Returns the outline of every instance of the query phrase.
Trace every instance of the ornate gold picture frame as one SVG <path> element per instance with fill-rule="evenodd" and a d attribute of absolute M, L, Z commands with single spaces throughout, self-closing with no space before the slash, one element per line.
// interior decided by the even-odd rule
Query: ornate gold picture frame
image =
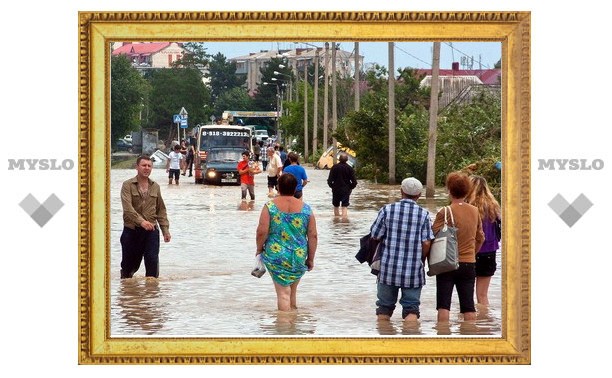
<path fill-rule="evenodd" d="M 80 12 L 79 17 L 79 161 L 79 364 L 122 364 L 145 363 L 180 364 L 420 364 L 530 364 L 530 358 L 530 84 L 530 12 L 207 12 Z M 502 42 L 503 171 L 504 245 L 502 277 L 502 338 L 354 338 L 338 337 L 316 338 L 111 338 L 109 322 L 109 242 L 110 108 L 109 99 L 110 41 L 300 41 L 332 39 L 342 41 L 472 41 Z"/>

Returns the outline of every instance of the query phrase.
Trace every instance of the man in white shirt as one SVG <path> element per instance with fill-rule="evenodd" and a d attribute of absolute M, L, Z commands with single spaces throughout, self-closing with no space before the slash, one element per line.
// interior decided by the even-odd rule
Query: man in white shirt
<path fill-rule="evenodd" d="M 169 174 L 169 185 L 171 185 L 173 177 L 175 181 L 176 185 L 179 185 L 179 180 L 180 174 L 183 164 L 184 155 L 180 151 L 181 148 L 179 144 L 175 145 L 173 151 L 169 155 L 166 166 L 166 170 Z"/>
<path fill-rule="evenodd" d="M 266 169 L 268 176 L 268 189 L 269 191 L 268 196 L 273 198 L 274 194 L 274 189 L 278 190 L 277 186 L 278 178 L 282 171 L 283 165 L 280 158 L 279 154 L 275 153 L 275 149 L 273 147 L 269 147 L 265 150 L 269 161 L 267 165 Z"/>

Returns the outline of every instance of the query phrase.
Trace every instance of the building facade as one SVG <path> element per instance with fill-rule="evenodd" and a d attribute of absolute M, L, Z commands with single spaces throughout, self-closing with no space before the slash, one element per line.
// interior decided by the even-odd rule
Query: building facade
<path fill-rule="evenodd" d="M 182 57 L 185 51 L 181 43 L 173 42 L 120 42 L 112 44 L 112 56 L 123 55 L 128 56 L 132 61 L 134 67 L 143 69 L 148 68 L 167 68 L 171 67 L 173 63 Z"/>
<path fill-rule="evenodd" d="M 467 101 L 474 95 L 482 91 L 486 91 L 501 96 L 501 81 L 502 69 L 496 69 L 464 70 L 459 68 L 459 63 L 454 63 L 452 69 L 439 69 L 439 87 L 440 91 L 439 106 L 442 109 L 452 103 L 459 101 Z M 432 69 L 419 69 L 416 74 L 425 76 L 419 85 L 428 87 L 431 86 L 432 73 Z"/>
<path fill-rule="evenodd" d="M 326 72 L 332 72 L 332 53 L 331 48 L 311 47 L 313 48 L 299 48 L 288 50 L 264 50 L 229 59 L 228 60 L 236 63 L 236 74 L 246 76 L 246 82 L 249 93 L 253 93 L 261 81 L 261 68 L 266 65 L 274 58 L 280 58 L 284 60 L 297 77 L 299 72 L 303 72 L 305 67 L 313 65 L 317 59 L 320 66 L 325 67 Z M 343 77 L 353 75 L 355 70 L 355 62 L 356 58 L 354 53 L 336 49 L 336 71 Z M 359 55 L 359 61 L 360 67 L 363 67 L 363 56 Z"/>

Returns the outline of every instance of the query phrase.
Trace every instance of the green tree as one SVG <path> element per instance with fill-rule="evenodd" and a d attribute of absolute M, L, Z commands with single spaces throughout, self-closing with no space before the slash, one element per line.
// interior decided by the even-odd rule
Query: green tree
<path fill-rule="evenodd" d="M 447 173 L 464 168 L 474 163 L 478 168 L 477 172 L 485 176 L 491 187 L 499 193 L 500 175 L 493 165 L 501 159 L 501 103 L 499 93 L 484 88 L 476 93 L 469 102 L 457 103 L 444 110 L 439 116 L 436 164 L 436 183 L 442 186 Z M 381 66 L 375 66 L 363 75 L 369 87 L 362 97 L 361 108 L 358 112 L 350 112 L 342 121 L 335 135 L 339 142 L 356 151 L 358 159 L 357 173 L 361 177 L 386 181 L 388 160 L 388 98 L 387 69 Z M 408 176 L 414 176 L 422 180 L 426 178 L 429 118 L 428 110 L 431 92 L 429 88 L 420 88 L 421 77 L 416 76 L 416 71 L 411 69 L 400 69 L 396 87 L 396 177 L 398 181 Z"/>
<path fill-rule="evenodd" d="M 398 70 L 399 75 L 397 80 L 395 101 L 396 103 L 396 108 L 400 114 L 408 112 L 408 113 L 412 113 L 418 110 L 428 109 L 430 105 L 431 87 L 421 87 L 420 84 L 425 75 L 418 75 L 416 70 L 411 68 L 404 68 Z"/>
<path fill-rule="evenodd" d="M 362 97 L 361 108 L 358 112 L 350 112 L 341 123 L 335 135 L 339 142 L 354 150 L 357 154 L 359 163 L 357 171 L 361 177 L 387 180 L 388 152 L 388 71 L 384 66 L 375 65 L 363 75 L 369 87 Z M 429 103 L 430 89 L 420 87 L 420 77 L 416 77 L 416 71 L 411 69 L 400 69 L 395 89 L 396 115 L 396 179 L 400 180 L 410 175 L 425 179 L 427 144 L 427 134 L 428 124 L 425 104 Z"/>
<path fill-rule="evenodd" d="M 173 62 L 172 66 L 175 68 L 191 68 L 199 70 L 203 74 L 206 70 L 209 64 L 210 58 L 210 54 L 208 54 L 205 47 L 203 43 L 197 42 L 188 42 L 183 45 L 185 51 L 182 57 Z"/>
<path fill-rule="evenodd" d="M 129 58 L 124 55 L 120 55 L 111 57 L 111 141 L 114 145 L 119 138 L 132 131 L 140 130 L 140 115 L 144 105 L 148 99 L 150 88 L 147 82 L 138 71 L 132 66 Z"/>
<path fill-rule="evenodd" d="M 293 80 L 293 75 L 291 70 L 289 67 L 279 68 L 283 61 L 281 58 L 272 58 L 269 62 L 260 68 L 261 78 L 255 91 L 253 106 L 259 111 L 275 111 L 277 106 L 277 89 L 276 84 Z M 275 75 L 274 71 L 280 72 L 280 75 Z M 273 78 L 278 80 L 272 80 Z"/>
<path fill-rule="evenodd" d="M 442 184 L 447 173 L 464 168 L 471 164 L 480 164 L 479 171 L 483 171 L 490 167 L 490 172 L 497 172 L 492 169 L 494 162 L 501 160 L 501 113 L 501 99 L 499 94 L 482 90 L 468 103 L 460 103 L 451 106 L 442 113 L 438 131 L 438 143 L 436 163 L 437 183 Z M 499 181 L 499 177 L 487 177 L 490 185 L 495 185 Z"/>
<path fill-rule="evenodd" d="M 230 110 L 251 110 L 253 107 L 253 101 L 244 88 L 235 87 L 221 93 L 218 97 L 214 104 L 214 108 L 213 110 L 215 115 L 221 115 L 223 111 Z"/>
<path fill-rule="evenodd" d="M 191 68 L 172 68 L 155 70 L 151 74 L 149 79 L 152 87 L 150 105 L 150 113 L 147 127 L 160 130 L 160 140 L 166 131 L 169 139 L 173 137 L 176 129 L 172 121 L 173 115 L 178 113 L 183 106 L 188 112 L 188 121 L 190 126 L 199 123 L 205 123 L 213 112 L 210 106 L 210 91 L 204 84 L 199 70 Z"/>
<path fill-rule="evenodd" d="M 209 72 L 205 75 L 209 79 L 209 83 L 211 90 L 212 101 L 214 102 L 225 92 L 230 91 L 236 88 L 241 88 L 245 86 L 246 76 L 242 75 L 236 75 L 236 62 L 229 62 L 223 54 L 219 53 L 212 57 L 209 63 Z M 214 108 L 219 108 L 216 104 Z M 227 107 L 225 110 L 230 110 Z"/>

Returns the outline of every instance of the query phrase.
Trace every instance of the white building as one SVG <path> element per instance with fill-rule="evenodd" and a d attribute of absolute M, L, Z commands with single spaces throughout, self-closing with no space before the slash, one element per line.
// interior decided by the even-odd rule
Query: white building
<path fill-rule="evenodd" d="M 230 62 L 235 62 L 237 67 L 236 74 L 246 76 L 246 82 L 249 93 L 256 89 L 261 80 L 261 74 L 260 69 L 274 58 L 283 58 L 292 69 L 295 75 L 300 72 L 303 72 L 305 66 L 313 65 L 318 55 L 319 65 L 325 67 L 327 72 L 332 72 L 332 56 L 331 47 L 327 50 L 321 47 L 317 48 L 300 48 L 289 50 L 265 50 L 247 55 L 228 59 Z M 354 53 L 336 49 L 336 71 L 343 77 L 354 75 L 355 65 L 355 58 Z M 363 67 L 363 61 L 364 57 L 360 55 L 359 60 L 360 67 Z"/>

